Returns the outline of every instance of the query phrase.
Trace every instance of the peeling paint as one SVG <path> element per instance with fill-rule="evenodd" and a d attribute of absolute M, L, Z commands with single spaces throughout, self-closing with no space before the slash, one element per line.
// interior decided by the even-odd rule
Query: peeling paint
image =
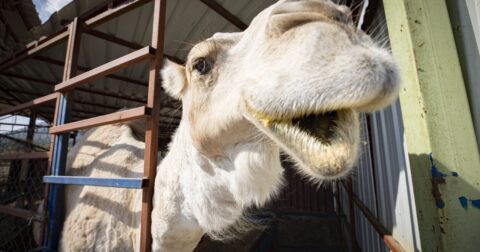
<path fill-rule="evenodd" d="M 475 208 L 480 209 L 480 199 L 476 199 L 472 200 L 465 197 L 466 196 L 462 196 L 458 198 L 462 207 L 462 208 L 467 209 L 468 207 L 468 203 L 472 203 L 470 204 Z"/>

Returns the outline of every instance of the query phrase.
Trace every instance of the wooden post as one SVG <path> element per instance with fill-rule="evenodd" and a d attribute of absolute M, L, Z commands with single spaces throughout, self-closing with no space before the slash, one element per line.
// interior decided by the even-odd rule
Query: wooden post
<path fill-rule="evenodd" d="M 57 250 L 61 230 L 63 223 L 63 203 L 64 199 L 63 190 L 63 185 L 55 184 L 49 185 L 48 200 L 48 212 L 49 220 L 47 232 L 44 242 L 45 246 L 51 250 Z M 75 18 L 68 28 L 68 39 L 66 57 L 63 77 L 63 81 L 70 79 L 76 74 L 81 32 L 79 25 L 78 18 Z M 65 171 L 66 159 L 68 148 L 69 133 L 55 136 L 53 139 L 53 146 L 51 146 L 51 175 L 63 175 Z M 73 97 L 72 94 L 62 93 L 57 100 L 53 125 L 61 125 L 67 123 L 70 119 L 70 111 Z"/>
<path fill-rule="evenodd" d="M 148 252 L 151 251 L 152 238 L 151 235 L 151 215 L 153 207 L 152 200 L 154 189 L 158 152 L 158 135 L 160 111 L 160 97 L 161 91 L 159 73 L 163 58 L 164 36 L 166 13 L 166 0 L 154 0 L 153 26 L 151 46 L 155 49 L 155 56 L 150 60 L 149 73 L 149 81 L 147 107 L 152 109 L 151 116 L 146 119 L 145 145 L 144 166 L 144 177 L 148 178 L 149 182 L 147 187 L 143 189 L 141 222 L 141 239 L 140 250 Z"/>
<path fill-rule="evenodd" d="M 20 187 L 20 191 L 24 194 L 26 193 L 28 184 L 27 186 L 26 180 L 28 176 L 29 169 L 29 165 L 30 161 L 27 159 L 19 161 L 21 162 L 21 163 L 18 182 Z M 25 141 L 27 149 L 26 148 L 25 152 L 31 152 L 32 150 L 33 137 L 35 128 L 36 114 L 32 109 L 30 116 L 30 119 L 29 124 L 27 128 L 27 132 Z M 25 199 L 24 197 L 20 197 L 17 201 L 16 203 L 16 207 L 19 208 L 24 208 L 25 206 Z"/>

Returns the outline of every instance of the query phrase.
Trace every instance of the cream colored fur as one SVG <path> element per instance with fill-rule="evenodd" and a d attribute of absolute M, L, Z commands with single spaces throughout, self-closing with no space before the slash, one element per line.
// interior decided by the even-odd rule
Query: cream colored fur
<path fill-rule="evenodd" d="M 358 149 L 358 112 L 378 109 L 394 100 L 399 89 L 396 67 L 390 54 L 373 43 L 369 37 L 354 28 L 348 8 L 325 1 L 281 1 L 260 13 L 243 33 L 217 34 L 192 48 L 184 67 L 167 61 L 162 72 L 164 90 L 183 103 L 182 120 L 170 146 L 170 150 L 157 168 L 152 219 L 153 251 L 192 251 L 204 233 L 220 239 L 228 238 L 247 208 L 262 205 L 277 193 L 282 185 L 282 169 L 279 158 L 280 149 L 287 153 L 297 162 L 299 171 L 315 181 L 337 179 L 349 174 L 356 160 Z M 137 190 L 66 186 L 67 212 L 61 244 L 63 251 L 137 251 L 139 247 L 139 221 L 141 193 Z M 143 168 L 143 142 L 136 139 L 132 127 L 123 124 L 99 127 L 91 130 L 70 152 L 68 166 L 70 174 L 100 177 L 141 177 Z M 338 110 L 334 135 L 327 144 L 309 135 L 290 123 L 295 117 Z M 201 73 L 194 66 L 202 59 L 208 59 L 212 64 L 212 70 Z"/>

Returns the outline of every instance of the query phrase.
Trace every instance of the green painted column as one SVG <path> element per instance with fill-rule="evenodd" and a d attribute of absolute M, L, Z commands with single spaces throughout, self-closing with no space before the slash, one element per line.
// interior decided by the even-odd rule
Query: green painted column
<path fill-rule="evenodd" d="M 400 96 L 408 154 L 411 167 L 419 227 L 422 251 L 480 251 L 480 209 L 474 208 L 470 202 L 465 210 L 460 203 L 459 197 L 463 196 L 471 200 L 480 199 L 480 160 L 471 115 L 446 5 L 443 0 L 383 0 L 393 53 L 400 66 L 402 85 Z M 440 177 L 436 183 L 432 183 L 431 163 L 428 157 L 429 153 L 433 153 L 433 157 L 440 172 L 447 174 L 443 184 Z M 437 204 L 441 199 L 444 203 L 443 208 Z M 458 172 L 458 177 L 451 176 L 451 172 Z"/>

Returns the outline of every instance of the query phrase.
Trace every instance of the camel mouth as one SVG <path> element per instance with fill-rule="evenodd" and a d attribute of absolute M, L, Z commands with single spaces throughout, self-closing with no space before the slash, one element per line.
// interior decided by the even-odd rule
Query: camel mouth
<path fill-rule="evenodd" d="M 249 113 L 255 117 L 257 126 L 273 140 L 298 164 L 300 171 L 312 179 L 325 180 L 334 180 L 342 177 L 349 173 L 356 162 L 359 142 L 359 132 L 358 113 L 351 109 L 342 109 L 325 112 L 315 112 L 298 116 L 288 117 L 283 118 L 279 117 L 272 118 L 259 113 Z"/>
<path fill-rule="evenodd" d="M 319 114 L 312 114 L 300 117 L 294 118 L 288 121 L 288 125 L 294 127 L 298 128 L 300 131 L 305 133 L 319 141 L 324 144 L 330 144 L 335 135 L 336 125 L 337 127 L 338 114 L 337 110 Z"/>

